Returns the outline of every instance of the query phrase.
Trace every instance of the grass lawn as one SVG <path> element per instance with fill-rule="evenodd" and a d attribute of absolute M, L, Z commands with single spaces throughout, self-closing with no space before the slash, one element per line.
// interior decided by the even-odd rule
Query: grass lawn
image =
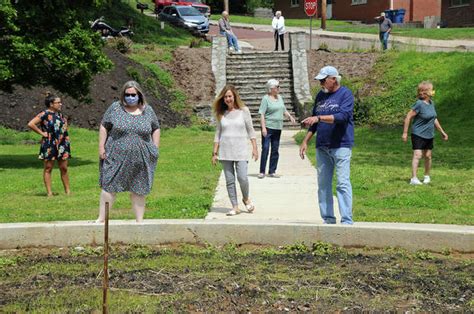
<path fill-rule="evenodd" d="M 361 106 L 370 110 L 366 126 L 357 126 L 355 136 L 356 145 L 353 150 L 351 181 L 353 185 L 354 199 L 354 215 L 356 221 L 387 221 L 429 223 L 474 224 L 474 108 L 471 104 L 474 97 L 474 81 L 471 74 L 474 69 L 474 53 L 443 53 L 395 52 L 386 54 L 378 61 L 373 71 L 366 77 L 347 82 L 353 90 L 370 87 L 371 93 L 359 100 Z M 449 142 L 442 141 L 438 131 L 435 138 L 435 147 L 433 151 L 432 184 L 425 186 L 409 186 L 408 182 L 411 175 L 411 144 L 401 142 L 403 119 L 415 100 L 417 84 L 423 80 L 431 80 L 437 93 L 434 98 L 439 121 L 449 136 Z M 423 161 L 419 167 L 418 177 L 423 177 Z M 309 153 L 314 163 L 315 150 L 311 149 Z M 297 139 L 302 140 L 302 133 Z"/>
<path fill-rule="evenodd" d="M 450 28 L 434 29 L 412 28 L 400 28 L 394 27 L 392 34 L 399 36 L 446 40 L 461 39 L 474 40 L 474 28 Z M 357 33 L 378 34 L 378 26 L 376 25 L 353 24 L 350 22 L 334 20 L 327 20 L 326 27 L 327 25 L 326 31 L 342 32 Z M 231 23 L 245 23 L 252 24 L 271 25 L 271 19 L 265 18 L 259 18 L 248 16 L 231 15 L 230 18 Z M 305 19 L 285 19 L 285 25 L 288 27 L 307 27 L 309 30 L 310 22 L 309 18 Z M 321 19 L 313 19 L 313 29 L 320 28 L 321 24 Z M 216 14 L 211 16 L 211 19 L 216 20 L 220 19 L 220 15 Z"/>
<path fill-rule="evenodd" d="M 71 183 L 72 195 L 68 197 L 64 195 L 58 169 L 53 170 L 53 191 L 59 195 L 47 199 L 42 179 L 42 162 L 36 158 L 39 150 L 38 137 L 31 132 L 20 133 L 5 129 L 0 129 L 0 168 L 1 178 L 5 183 L 0 188 L 0 222 L 52 221 L 71 220 L 94 220 L 98 212 L 98 204 L 100 189 L 98 185 L 98 132 L 73 127 L 70 131 L 73 158 L 70 162 L 69 172 Z M 214 133 L 209 131 L 203 131 L 198 128 L 163 129 L 160 151 L 160 157 L 155 175 L 154 187 L 147 199 L 145 218 L 201 218 L 206 215 L 213 199 L 215 187 L 221 168 L 211 166 L 210 158 Z M 135 219 L 130 207 L 128 193 L 119 193 L 116 204 L 111 212 L 111 219 Z M 25 140 L 31 144 L 24 144 Z"/>
<path fill-rule="evenodd" d="M 473 146 L 461 148 L 454 142 L 442 142 L 438 135 L 436 139 L 433 155 L 432 184 L 420 186 L 412 186 L 408 184 L 411 173 L 411 144 L 406 144 L 401 141 L 401 133 L 402 129 L 357 127 L 355 133 L 356 145 L 353 149 L 351 168 L 351 180 L 353 188 L 354 202 L 354 221 L 361 221 L 457 224 L 474 225 L 474 170 L 472 166 L 474 162 L 474 150 Z M 314 164 L 315 158 L 314 142 L 308 152 L 309 157 Z M 299 142 L 303 139 L 305 132 L 300 132 L 297 137 Z M 424 173 L 421 166 L 418 177 Z"/>

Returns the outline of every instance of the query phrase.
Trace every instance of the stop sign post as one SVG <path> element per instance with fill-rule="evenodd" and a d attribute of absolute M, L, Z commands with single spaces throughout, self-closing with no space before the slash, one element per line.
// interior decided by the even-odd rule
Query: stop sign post
<path fill-rule="evenodd" d="M 304 8 L 306 15 L 310 17 L 310 41 L 309 50 L 313 49 L 312 48 L 312 19 L 315 14 L 316 14 L 317 10 L 317 0 L 304 0 Z"/>

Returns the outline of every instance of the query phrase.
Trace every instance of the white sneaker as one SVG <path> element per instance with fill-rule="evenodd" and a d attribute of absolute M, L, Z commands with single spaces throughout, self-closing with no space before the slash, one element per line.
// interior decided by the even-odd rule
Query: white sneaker
<path fill-rule="evenodd" d="M 423 184 L 429 184 L 431 181 L 430 176 L 425 175 L 424 177 Z"/>
<path fill-rule="evenodd" d="M 229 47 L 229 51 L 234 51 L 234 48 L 233 47 Z"/>
<path fill-rule="evenodd" d="M 238 54 L 241 54 L 242 52 L 242 50 L 236 50 L 237 55 Z"/>
<path fill-rule="evenodd" d="M 422 185 L 422 181 L 421 183 L 420 180 L 416 177 L 412 178 L 411 177 L 410 184 L 411 185 Z"/>

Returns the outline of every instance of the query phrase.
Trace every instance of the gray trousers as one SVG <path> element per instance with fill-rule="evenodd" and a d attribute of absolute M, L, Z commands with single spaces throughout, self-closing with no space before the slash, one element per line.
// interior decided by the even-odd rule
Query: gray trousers
<path fill-rule="evenodd" d="M 248 161 L 239 161 L 221 160 L 221 164 L 222 164 L 226 181 L 226 186 L 228 193 L 229 197 L 233 207 L 238 205 L 237 194 L 235 180 L 235 173 L 237 173 L 237 176 L 243 197 L 243 199 L 247 200 L 249 196 L 249 183 L 247 175 L 248 171 Z"/>

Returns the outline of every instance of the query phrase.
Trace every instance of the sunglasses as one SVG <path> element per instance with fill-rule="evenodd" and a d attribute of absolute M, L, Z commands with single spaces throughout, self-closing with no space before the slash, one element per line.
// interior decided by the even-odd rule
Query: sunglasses
<path fill-rule="evenodd" d="M 135 93 L 127 93 L 123 94 L 127 97 L 131 97 L 129 96 L 134 97 L 138 95 Z"/>
<path fill-rule="evenodd" d="M 322 84 L 325 83 L 327 78 L 323 78 L 325 79 L 321 79 L 318 81 Z"/>

